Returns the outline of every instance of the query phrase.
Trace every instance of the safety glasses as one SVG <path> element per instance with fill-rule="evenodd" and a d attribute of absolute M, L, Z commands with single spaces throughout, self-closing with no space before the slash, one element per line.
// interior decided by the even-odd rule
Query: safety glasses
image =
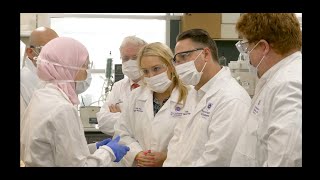
<path fill-rule="evenodd" d="M 240 53 L 247 53 L 248 51 L 248 45 L 249 41 L 245 40 L 246 41 L 238 41 L 235 45 L 237 49 Z"/>
<path fill-rule="evenodd" d="M 173 60 L 173 64 L 180 64 L 186 62 L 187 59 L 191 53 L 199 50 L 204 50 L 204 48 L 194 48 L 196 49 L 186 51 L 180 52 L 174 55 L 172 62 Z"/>

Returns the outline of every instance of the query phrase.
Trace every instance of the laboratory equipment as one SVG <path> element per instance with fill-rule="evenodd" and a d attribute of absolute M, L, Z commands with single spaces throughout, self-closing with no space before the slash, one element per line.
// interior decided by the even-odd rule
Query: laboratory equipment
<path fill-rule="evenodd" d="M 114 82 L 116 82 L 124 78 L 124 75 L 122 71 L 122 64 L 115 64 L 115 76 L 114 74 L 115 78 Z"/>
<path fill-rule="evenodd" d="M 229 62 L 228 66 L 230 69 L 232 76 L 233 77 L 237 80 L 240 85 L 247 91 L 251 98 L 252 97 L 253 97 L 257 80 L 255 76 L 250 73 L 249 70 L 246 60 L 245 61 L 241 54 L 240 53 L 238 60 L 236 61 L 230 61 L 230 64 Z"/>
<path fill-rule="evenodd" d="M 109 57 L 107 58 L 106 67 L 106 72 L 105 70 L 106 75 L 105 73 L 107 79 L 109 79 L 113 76 L 111 76 L 112 71 L 112 67 L 113 59 L 111 53 L 111 52 L 110 50 Z"/>
<path fill-rule="evenodd" d="M 98 106 L 81 106 L 80 109 L 80 117 L 84 128 L 91 128 L 96 129 L 96 125 L 98 124 L 97 119 L 96 113 L 100 111 L 100 107 Z"/>
<path fill-rule="evenodd" d="M 224 53 L 222 53 L 222 55 L 219 59 L 219 64 L 222 66 L 227 66 L 227 60 L 225 56 L 224 57 Z"/>

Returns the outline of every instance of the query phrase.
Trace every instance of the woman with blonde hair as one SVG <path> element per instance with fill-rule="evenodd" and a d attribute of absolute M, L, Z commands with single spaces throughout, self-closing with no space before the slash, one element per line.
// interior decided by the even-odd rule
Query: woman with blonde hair
<path fill-rule="evenodd" d="M 122 116 L 115 126 L 115 136 L 120 135 L 121 139 L 121 143 L 130 147 L 130 153 L 129 151 L 122 161 L 126 166 L 136 166 L 140 167 L 157 166 L 161 166 L 166 158 L 168 145 L 173 135 L 174 129 L 176 122 L 186 119 L 190 114 L 192 107 L 184 107 L 187 100 L 188 89 L 179 79 L 172 63 L 173 54 L 170 48 L 163 43 L 155 42 L 144 46 L 139 52 L 138 57 L 138 62 L 145 84 L 134 90 L 129 98 Z"/>

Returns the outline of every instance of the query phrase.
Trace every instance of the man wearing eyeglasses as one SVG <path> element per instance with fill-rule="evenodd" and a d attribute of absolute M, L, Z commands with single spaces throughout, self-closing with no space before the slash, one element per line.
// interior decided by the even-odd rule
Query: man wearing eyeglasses
<path fill-rule="evenodd" d="M 110 136 L 114 136 L 114 125 L 120 117 L 124 102 L 128 99 L 129 95 L 133 89 L 140 87 L 142 75 L 140 74 L 140 70 L 137 61 L 137 55 L 139 51 L 143 46 L 147 44 L 144 40 L 138 37 L 134 36 L 126 36 L 123 40 L 119 49 L 122 61 L 122 73 L 127 76 L 123 79 L 117 82 L 113 85 L 112 90 L 108 95 L 106 101 L 97 114 L 98 125 L 100 131 Z"/>
<path fill-rule="evenodd" d="M 243 125 L 246 121 L 246 114 L 249 109 L 251 100 L 249 95 L 246 91 L 232 76 L 228 67 L 220 67 L 218 59 L 218 50 L 215 42 L 205 30 L 199 29 L 190 29 L 178 35 L 173 62 L 180 79 L 186 84 L 190 85 L 194 85 L 194 88 L 190 93 L 194 94 L 197 104 L 188 121 L 178 121 L 174 131 L 174 135 L 169 144 L 167 156 L 167 160 L 164 162 L 164 166 L 230 166 L 231 157 L 236 144 L 240 135 Z M 190 103 L 185 106 L 192 106 Z"/>
<path fill-rule="evenodd" d="M 20 100 L 24 104 L 20 104 L 20 108 L 25 107 L 29 104 L 31 98 L 34 91 L 42 86 L 39 79 L 37 75 L 36 62 L 35 58 L 40 54 L 41 48 L 51 40 L 59 36 L 58 35 L 54 30 L 46 27 L 40 27 L 32 31 L 32 32 L 29 38 L 29 47 L 26 48 L 26 54 L 27 56 L 25 60 L 25 64 L 23 68 L 21 69 L 20 74 L 20 94 L 23 100 Z M 20 111 L 23 112 L 25 111 Z"/>

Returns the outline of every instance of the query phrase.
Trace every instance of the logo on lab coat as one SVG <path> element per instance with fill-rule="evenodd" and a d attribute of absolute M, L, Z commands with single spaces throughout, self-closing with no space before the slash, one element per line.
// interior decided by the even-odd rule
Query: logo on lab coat
<path fill-rule="evenodd" d="M 256 103 L 252 111 L 253 114 L 256 115 L 258 114 L 260 110 L 260 106 L 261 100 L 259 100 L 257 104 Z"/>
<path fill-rule="evenodd" d="M 182 108 L 181 106 L 177 106 L 175 107 L 173 112 L 171 112 L 171 116 L 174 117 L 179 117 L 187 115 L 190 115 L 190 111 L 189 113 L 186 109 L 183 113 Z"/>
<path fill-rule="evenodd" d="M 135 112 L 143 112 L 142 108 L 138 107 L 136 107 L 132 110 Z"/>
<path fill-rule="evenodd" d="M 208 103 L 207 108 L 208 110 L 212 107 L 212 103 Z"/>
<path fill-rule="evenodd" d="M 210 110 L 212 107 L 213 103 L 209 102 L 206 106 L 207 107 L 203 108 L 201 112 L 201 116 L 206 119 L 210 116 Z"/>

